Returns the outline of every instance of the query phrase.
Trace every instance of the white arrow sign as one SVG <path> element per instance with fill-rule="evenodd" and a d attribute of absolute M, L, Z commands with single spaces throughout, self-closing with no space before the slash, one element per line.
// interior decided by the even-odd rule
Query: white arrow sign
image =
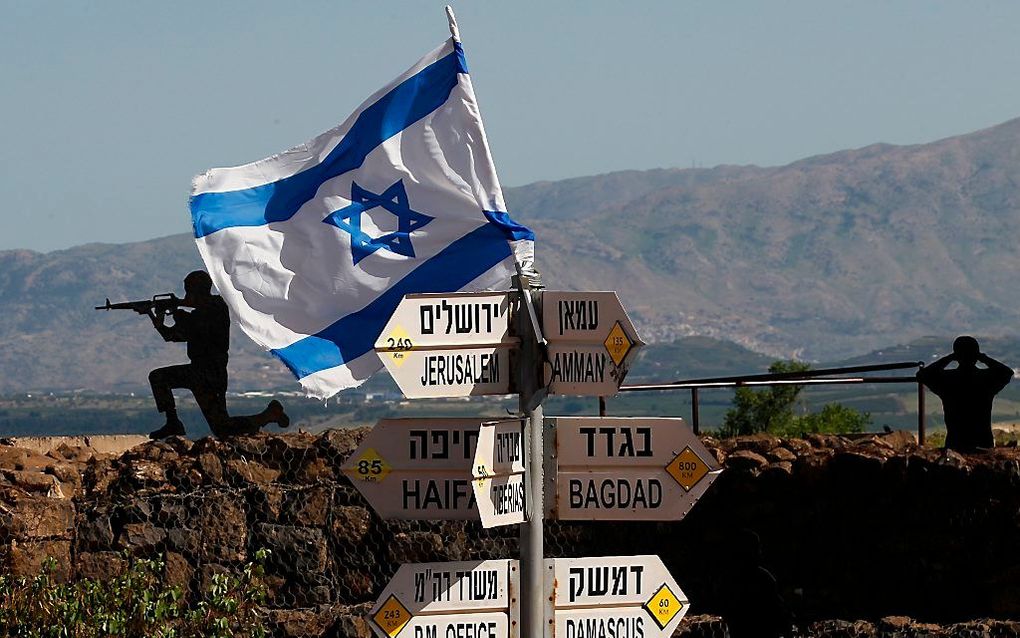
<path fill-rule="evenodd" d="M 444 294 L 417 294 L 405 296 L 376 341 L 374 348 L 406 398 L 451 397 L 510 393 L 510 350 L 518 346 L 519 339 L 510 335 L 511 301 L 509 292 L 465 292 Z"/>
<path fill-rule="evenodd" d="M 546 559 L 546 587 L 553 591 L 552 602 L 554 622 L 547 628 L 546 638 L 574 638 L 592 636 L 670 638 L 690 606 L 687 598 L 656 555 Z"/>
<path fill-rule="evenodd" d="M 386 519 L 428 519 L 432 520 L 477 519 L 478 515 L 471 485 L 471 468 L 481 422 L 479 418 L 437 418 L 433 419 L 384 419 L 379 421 L 357 449 L 342 466 L 342 470 L 380 516 Z"/>
<path fill-rule="evenodd" d="M 472 561 L 408 564 L 402 565 L 381 594 L 369 614 L 372 628 L 378 638 L 517 638 L 520 612 L 519 562 L 515 560 Z M 545 638 L 579 638 L 591 636 L 615 636 L 619 638 L 669 638 L 688 610 L 690 602 L 656 555 L 550 559 L 544 560 L 546 590 L 551 594 L 546 613 L 553 622 L 546 626 Z"/>
<path fill-rule="evenodd" d="M 638 350 L 643 344 L 615 292 L 545 291 L 543 295 L 543 333 L 549 343 L 545 379 L 551 394 L 571 394 L 608 396 L 616 394 Z"/>
<path fill-rule="evenodd" d="M 524 435 L 524 420 L 484 422 L 480 430 L 472 469 L 474 493 L 483 527 L 487 528 L 526 522 L 526 459 Z"/>
<path fill-rule="evenodd" d="M 450 346 L 513 344 L 519 340 L 510 336 L 510 292 L 462 292 L 458 293 L 434 293 L 405 295 L 381 333 L 375 345 L 376 351 L 397 352 L 414 348 L 438 348 Z"/>
<path fill-rule="evenodd" d="M 553 445 L 550 457 L 555 459 L 554 492 L 545 499 L 548 516 L 562 520 L 678 520 L 684 517 L 722 471 L 713 457 L 681 418 L 579 417 L 553 417 L 546 420 L 546 446 Z"/>
<path fill-rule="evenodd" d="M 405 564 L 400 567 L 380 596 L 369 614 L 373 631 L 380 638 L 446 638 L 451 636 L 481 638 L 515 638 L 518 615 L 516 603 L 511 610 L 511 601 L 517 601 L 518 573 L 517 561 L 499 560 Z"/>

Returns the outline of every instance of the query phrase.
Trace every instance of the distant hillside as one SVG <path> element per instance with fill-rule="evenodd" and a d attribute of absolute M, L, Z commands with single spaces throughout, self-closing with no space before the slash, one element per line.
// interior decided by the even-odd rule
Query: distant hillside
<path fill-rule="evenodd" d="M 814 359 L 837 358 L 926 335 L 971 332 L 980 335 L 1017 334 L 1020 257 L 1014 246 L 1020 213 L 1020 119 L 984 131 L 923 145 L 901 147 L 880 145 L 811 158 L 783 167 L 673 171 L 673 186 L 663 185 L 669 172 L 642 173 L 640 180 L 621 174 L 543 185 L 516 214 L 534 225 L 542 242 L 540 256 L 544 273 L 553 286 L 616 288 L 647 334 L 656 339 L 695 332 L 730 339 L 762 351 L 802 355 Z M 556 213 L 541 209 L 542 193 L 548 192 Z M 587 196 L 591 190 L 604 195 L 605 207 Z M 627 192 L 623 203 L 611 198 L 614 191 Z M 637 182 L 643 189 L 626 190 Z"/>
<path fill-rule="evenodd" d="M 669 343 L 679 336 L 702 335 L 735 342 L 768 355 L 831 361 L 931 334 L 972 333 L 979 337 L 1017 335 L 1020 257 L 1013 244 L 1020 214 L 1020 119 L 980 132 L 917 146 L 874 145 L 770 168 L 721 166 L 711 169 L 631 171 L 538 184 L 506 190 L 513 216 L 537 230 L 539 265 L 550 288 L 617 290 L 646 340 Z M 181 276 L 201 264 L 191 238 L 179 235 L 124 245 L 92 244 L 44 254 L 28 251 L 0 251 L 0 392 L 44 388 L 139 389 L 152 366 L 183 359 L 182 349 L 156 339 L 146 321 L 129 312 L 100 313 L 91 309 L 105 299 L 141 298 L 180 288 Z M 237 333 L 232 351 L 237 388 L 293 385 L 282 365 Z M 678 348 L 670 355 L 679 367 L 687 353 Z"/>

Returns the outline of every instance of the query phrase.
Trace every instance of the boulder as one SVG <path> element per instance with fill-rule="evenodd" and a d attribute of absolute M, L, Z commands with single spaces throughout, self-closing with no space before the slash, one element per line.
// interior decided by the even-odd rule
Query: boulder
<path fill-rule="evenodd" d="M 192 579 L 194 574 L 194 570 L 186 558 L 182 554 L 174 552 L 167 552 L 165 556 L 163 575 L 164 583 L 171 587 L 178 587 L 184 594 L 188 593 L 190 588 Z"/>
<path fill-rule="evenodd" d="M 747 450 L 763 455 L 773 450 L 781 445 L 782 441 L 779 437 L 768 434 L 758 434 L 754 435 L 736 437 L 736 445 L 738 450 Z"/>
<path fill-rule="evenodd" d="M 372 428 L 356 428 L 350 429 L 344 428 L 329 430 L 321 435 L 316 443 L 319 450 L 319 456 L 325 460 L 338 470 L 347 459 L 356 449 L 360 443 Z"/>
<path fill-rule="evenodd" d="M 729 629 L 722 617 L 707 615 L 689 615 L 683 618 L 673 636 L 676 638 L 729 638 Z"/>
<path fill-rule="evenodd" d="M 81 552 L 77 554 L 75 561 L 76 577 L 91 579 L 97 581 L 108 581 L 121 575 L 127 569 L 127 562 L 120 552 L 103 551 L 99 552 Z"/>
<path fill-rule="evenodd" d="M 779 446 L 767 452 L 764 456 L 771 462 L 785 462 L 792 463 L 797 460 L 797 455 L 793 452 L 785 447 Z"/>
<path fill-rule="evenodd" d="M 73 496 L 73 486 L 66 495 L 60 482 L 55 476 L 38 471 L 20 470 L 6 470 L 0 470 L 4 478 L 11 484 L 29 492 L 39 493 L 49 498 L 64 499 Z"/>
<path fill-rule="evenodd" d="M 300 490 L 292 490 L 286 494 L 283 511 L 282 522 L 293 525 L 321 527 L 326 525 L 333 499 L 332 490 L 324 486 L 318 486 Z"/>
<path fill-rule="evenodd" d="M 14 576 L 22 576 L 31 578 L 40 573 L 48 558 L 53 558 L 56 562 L 52 577 L 55 581 L 62 582 L 68 580 L 71 574 L 71 542 L 66 540 L 47 540 L 25 541 L 12 540 L 6 554 L 6 560 L 5 571 Z"/>
<path fill-rule="evenodd" d="M 193 560 L 200 560 L 204 555 L 202 535 L 198 532 L 192 529 L 186 528 L 171 528 L 166 530 L 166 544 L 168 549 L 182 554 Z"/>
<path fill-rule="evenodd" d="M 198 456 L 195 462 L 197 468 L 203 475 L 209 483 L 217 484 L 222 482 L 224 474 L 223 469 L 223 464 L 219 456 L 212 452 L 201 452 Z"/>
<path fill-rule="evenodd" d="M 281 474 L 279 470 L 268 467 L 259 462 L 245 459 L 232 459 L 227 461 L 224 474 L 228 482 L 233 485 L 258 484 L 265 484 L 272 483 L 278 479 Z"/>
<path fill-rule="evenodd" d="M 730 454 L 727 460 L 726 466 L 728 469 L 749 471 L 755 473 L 759 472 L 767 466 L 769 462 L 764 456 L 750 450 L 744 449 L 738 449 Z"/>
<path fill-rule="evenodd" d="M 68 500 L 48 498 L 44 496 L 15 491 L 11 493 L 7 503 L 0 502 L 0 538 L 7 537 L 23 540 L 54 539 L 71 540 L 74 531 L 75 511 L 73 503 Z"/>
<path fill-rule="evenodd" d="M 120 548 L 128 550 L 135 554 L 148 555 L 154 553 L 166 539 L 166 531 L 147 522 L 142 523 L 131 523 L 124 525 L 118 537 L 117 543 Z"/>
<path fill-rule="evenodd" d="M 194 494 L 190 499 L 191 503 L 190 508 L 194 514 L 191 520 L 191 526 L 199 535 L 202 545 L 202 553 L 206 560 L 218 562 L 237 562 L 245 560 L 247 555 L 248 535 L 248 526 L 246 504 L 241 495 L 230 492 L 213 491 Z"/>
<path fill-rule="evenodd" d="M 281 638 L 319 638 L 325 635 L 326 630 L 333 624 L 332 614 L 322 612 L 315 609 L 274 609 L 269 612 L 268 621 L 274 629 L 275 635 Z"/>
<path fill-rule="evenodd" d="M 257 523 L 254 530 L 254 542 L 257 547 L 268 549 L 271 553 L 267 560 L 267 571 L 301 583 L 316 584 L 324 579 L 324 575 L 327 568 L 328 556 L 325 538 L 321 529 L 262 523 Z"/>
<path fill-rule="evenodd" d="M 872 623 L 864 621 L 827 620 L 811 623 L 807 629 L 807 636 L 814 638 L 879 638 L 879 634 Z"/>
<path fill-rule="evenodd" d="M 394 564 L 426 562 L 445 560 L 443 538 L 437 533 L 422 531 L 396 533 L 387 548 L 388 559 Z"/>
<path fill-rule="evenodd" d="M 331 528 L 332 532 L 332 537 L 336 542 L 354 546 L 364 542 L 371 528 L 372 515 L 366 508 L 355 506 L 338 506 L 334 508 Z"/>
<path fill-rule="evenodd" d="M 917 446 L 917 433 L 906 430 L 896 430 L 891 432 L 880 434 L 879 438 L 887 444 L 894 450 L 899 453 L 905 452 Z"/>
<path fill-rule="evenodd" d="M 111 516 L 108 508 L 93 508 L 79 516 L 76 527 L 76 546 L 78 551 L 96 551 L 112 549 L 114 541 L 114 536 L 111 524 Z"/>

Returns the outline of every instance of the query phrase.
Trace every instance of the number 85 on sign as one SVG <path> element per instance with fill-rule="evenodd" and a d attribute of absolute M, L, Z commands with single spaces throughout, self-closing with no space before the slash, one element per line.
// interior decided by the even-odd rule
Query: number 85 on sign
<path fill-rule="evenodd" d="M 353 467 L 347 471 L 355 476 L 354 477 L 362 481 L 371 482 L 381 482 L 393 469 L 381 456 L 374 448 L 367 448 L 358 458 L 354 460 Z"/>

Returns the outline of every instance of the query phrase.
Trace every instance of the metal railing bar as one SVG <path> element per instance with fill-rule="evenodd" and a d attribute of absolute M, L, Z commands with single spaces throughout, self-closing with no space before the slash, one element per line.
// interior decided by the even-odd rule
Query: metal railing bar
<path fill-rule="evenodd" d="M 638 384 L 621 386 L 620 392 L 685 390 L 699 388 L 716 388 L 762 386 L 809 385 L 869 384 L 908 383 L 915 383 L 917 378 L 910 376 L 898 376 L 894 377 L 842 377 L 822 379 L 789 379 L 734 381 L 710 381 L 656 384 Z"/>
<path fill-rule="evenodd" d="M 797 372 L 773 373 L 681 380 L 656 384 L 662 386 L 668 386 L 675 385 L 689 388 L 694 384 L 711 384 L 794 379 L 808 379 L 839 374 L 887 371 L 921 367 L 923 362 L 898 362 L 900 363 L 877 364 L 861 366 L 853 366 L 812 370 Z M 621 386 L 620 390 L 624 391 L 635 386 L 626 386 Z"/>

